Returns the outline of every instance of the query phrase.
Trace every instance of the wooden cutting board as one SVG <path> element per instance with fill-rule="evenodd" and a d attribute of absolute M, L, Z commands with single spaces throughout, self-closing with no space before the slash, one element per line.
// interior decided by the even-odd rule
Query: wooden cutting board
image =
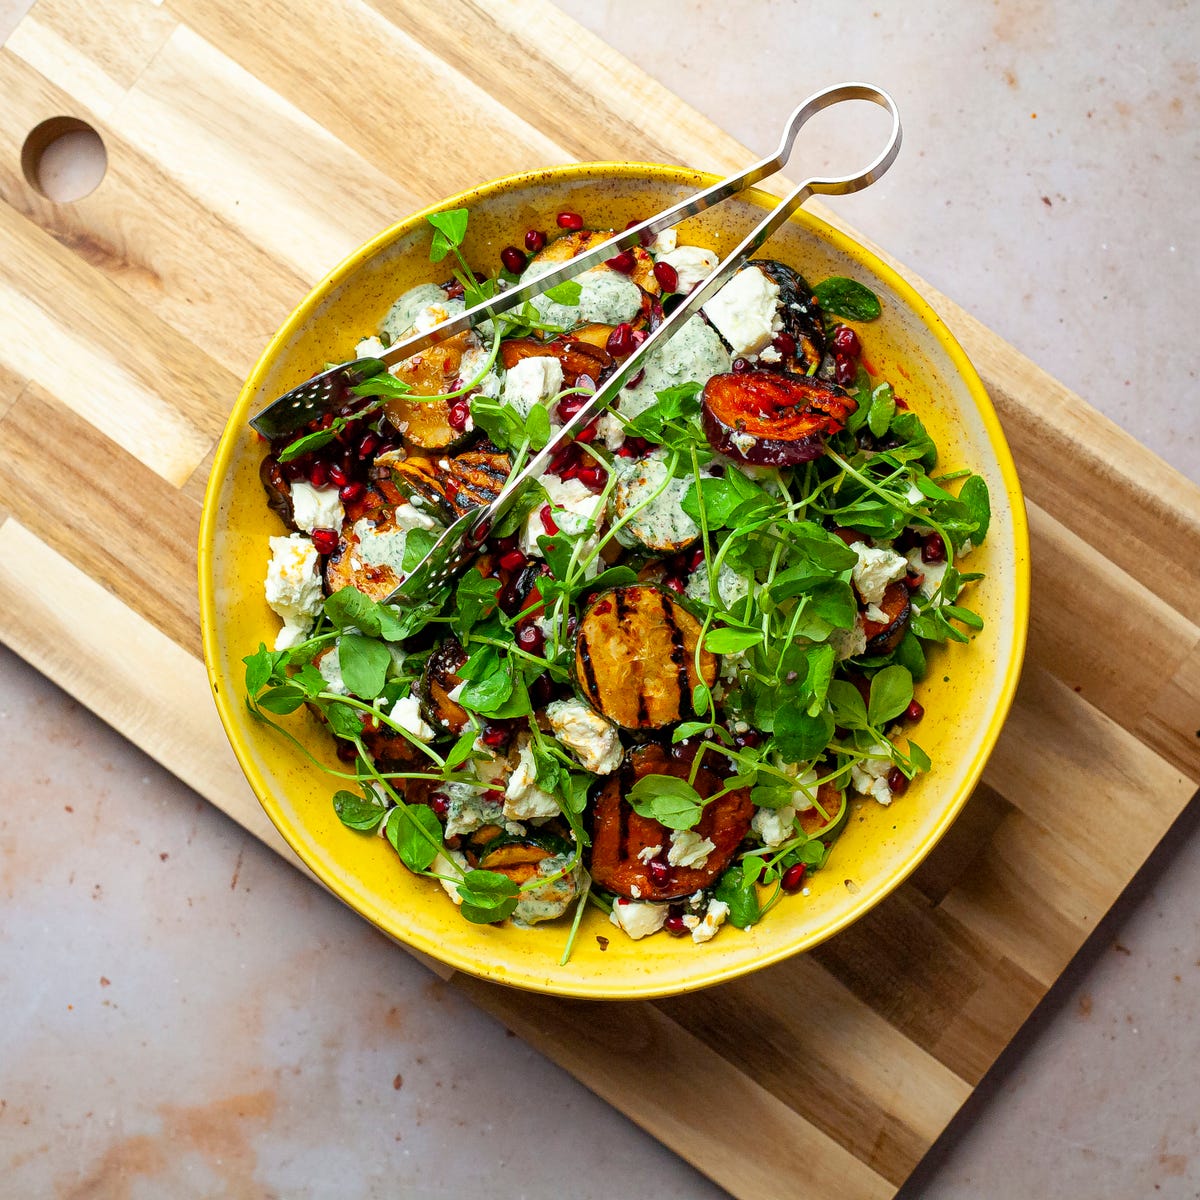
<path fill-rule="evenodd" d="M 312 283 L 358 243 L 400 215 L 484 178 L 574 158 L 667 160 L 724 171 L 749 162 L 749 153 L 550 6 L 533 0 L 427 4 L 419 0 L 334 0 L 316 7 L 175 0 L 40 0 L 0 55 L 0 633 L 8 644 L 280 853 L 288 854 L 248 789 L 220 730 L 199 658 L 194 547 L 207 464 L 240 381 L 274 329 Z M 999 408 L 1030 501 L 1035 588 L 1029 654 L 1017 703 L 978 792 L 943 844 L 911 880 L 858 924 L 811 954 L 719 988 L 654 1003 L 586 1004 L 518 994 L 458 976 L 459 988 L 737 1196 L 774 1195 L 785 1176 L 800 1196 L 885 1197 L 894 1194 L 1200 784 L 1200 635 L 1195 567 L 1200 561 L 1200 491 L 908 271 L 966 346 Z M 65 114 L 93 124 L 107 145 L 108 173 L 96 193 L 70 206 L 42 199 L 19 167 L 24 139 L 41 121 Z M 647 1060 L 671 1086 L 639 1086 Z M 719 1095 L 720 1104 L 693 1106 L 695 1094 Z"/>

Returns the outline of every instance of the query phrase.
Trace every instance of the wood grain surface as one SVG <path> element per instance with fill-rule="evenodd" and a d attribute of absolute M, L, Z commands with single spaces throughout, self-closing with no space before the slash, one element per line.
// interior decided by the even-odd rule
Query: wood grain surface
<path fill-rule="evenodd" d="M 301 294 L 343 255 L 396 217 L 484 178 L 570 159 L 662 159 L 724 172 L 751 155 L 554 8 L 534 0 L 429 5 L 418 0 L 334 0 L 318 8 L 189 0 L 40 0 L 0 56 L 0 453 L 0 637 L 276 851 L 295 862 L 259 808 L 224 741 L 199 658 L 194 546 L 207 465 L 241 378 Z M 737 1196 L 771 1195 L 783 1171 L 804 1197 L 881 1198 L 894 1194 L 1200 784 L 1200 653 L 1195 564 L 1200 563 L 1200 491 L 902 266 L 963 342 L 997 403 L 1030 503 L 1034 582 L 1029 658 L 1015 707 L 981 785 L 958 823 L 916 875 L 864 919 L 814 952 L 722 987 L 654 1003 L 594 1004 L 523 995 L 457 976 L 455 985 Z M 43 199 L 19 168 L 24 137 L 42 121 L 65 114 L 94 124 L 108 148 L 108 174 L 93 195 L 67 206 Z M 63 445 L 86 461 L 86 490 L 63 487 Z M 647 1061 L 671 1087 L 640 1087 Z M 721 1105 L 693 1105 L 702 1089 Z"/>

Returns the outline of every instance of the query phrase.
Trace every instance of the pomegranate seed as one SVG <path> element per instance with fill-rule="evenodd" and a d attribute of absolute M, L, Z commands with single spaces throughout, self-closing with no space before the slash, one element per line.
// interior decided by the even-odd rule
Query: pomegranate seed
<path fill-rule="evenodd" d="M 320 554 L 326 555 L 331 554 L 337 549 L 339 542 L 338 534 L 334 530 L 326 528 L 318 528 L 313 531 L 311 537 L 314 547 Z"/>
<path fill-rule="evenodd" d="M 460 431 L 465 429 L 470 419 L 470 412 L 468 404 L 462 401 L 457 401 L 450 407 L 447 417 L 447 421 L 451 428 Z"/>
<path fill-rule="evenodd" d="M 551 536 L 559 534 L 559 529 L 552 515 L 551 507 L 548 505 L 543 505 L 539 513 L 540 520 L 546 533 Z"/>
<path fill-rule="evenodd" d="M 925 577 L 924 573 L 917 573 L 909 572 L 906 576 L 905 582 L 907 587 L 910 592 L 916 591 L 920 588 L 924 581 Z"/>
<path fill-rule="evenodd" d="M 562 480 L 566 481 L 577 478 L 581 468 L 579 463 L 576 462 L 566 467 L 559 473 Z"/>
<path fill-rule="evenodd" d="M 545 638 L 543 632 L 537 624 L 531 622 L 523 625 L 518 630 L 516 636 L 516 643 L 522 649 L 532 654 L 541 655 L 545 644 Z"/>
<path fill-rule="evenodd" d="M 481 740 L 486 747 L 494 749 L 502 747 L 510 740 L 511 734 L 509 730 L 500 726 L 487 726 L 481 736 Z"/>
<path fill-rule="evenodd" d="M 525 253 L 518 248 L 510 245 L 501 250 L 500 255 L 501 262 L 505 269 L 514 274 L 519 274 L 524 270 L 527 260 Z"/>
<path fill-rule="evenodd" d="M 539 230 L 531 229 L 525 233 L 524 242 L 526 249 L 532 254 L 538 253 L 546 244 L 547 239 L 545 233 Z"/>
<path fill-rule="evenodd" d="M 499 566 L 504 569 L 508 570 L 512 570 L 520 568 L 524 566 L 527 560 L 525 555 L 519 549 L 514 549 L 503 553 L 499 559 Z"/>
<path fill-rule="evenodd" d="M 360 441 L 357 453 L 360 459 L 369 459 L 380 446 L 380 440 L 377 434 L 373 432 L 369 432 Z"/>
<path fill-rule="evenodd" d="M 672 914 L 667 917 L 664 922 L 663 927 L 671 936 L 678 937 L 686 936 L 690 931 L 685 923 L 682 915 L 676 914 Z"/>
<path fill-rule="evenodd" d="M 634 343 L 632 327 L 627 321 L 617 325 L 608 336 L 606 343 L 606 349 L 612 356 L 620 358 L 628 356 L 634 348 Z"/>
<path fill-rule="evenodd" d="M 644 369 L 640 369 L 623 385 L 627 388 L 632 388 L 637 386 L 642 380 L 645 373 Z"/>
<path fill-rule="evenodd" d="M 549 473 L 561 475 L 563 470 L 577 462 L 579 453 L 577 448 L 572 444 L 566 446 L 555 455 L 548 468 Z"/>
<path fill-rule="evenodd" d="M 663 582 L 666 587 L 678 594 L 684 593 L 685 587 L 685 583 L 680 577 L 672 575 L 665 578 Z"/>
<path fill-rule="evenodd" d="M 606 260 L 606 265 L 623 274 L 632 274 L 637 264 L 636 259 L 632 251 L 626 250 Z"/>
<path fill-rule="evenodd" d="M 575 477 L 588 488 L 599 490 L 604 486 L 606 475 L 602 468 L 596 465 L 578 468 Z"/>
<path fill-rule="evenodd" d="M 349 479 L 345 471 L 339 466 L 335 465 L 331 465 L 328 470 L 329 478 L 335 486 L 342 487 L 348 483 Z"/>
<path fill-rule="evenodd" d="M 616 451 L 617 457 L 627 458 L 631 458 L 635 456 L 635 450 L 628 445 L 628 440 Z"/>
<path fill-rule="evenodd" d="M 360 481 L 353 481 L 346 484 L 339 489 L 339 498 L 345 503 L 352 503 L 362 498 L 366 490 L 365 485 Z"/>
<path fill-rule="evenodd" d="M 705 561 L 705 550 L 702 548 L 698 548 L 693 553 L 689 561 L 689 568 L 694 571 L 698 569 L 701 564 Z"/>
<path fill-rule="evenodd" d="M 640 347 L 645 340 L 649 337 L 649 333 L 645 330 L 634 330 L 632 334 L 633 342 L 635 348 Z M 616 407 L 616 402 L 614 401 L 613 406 Z"/>
<path fill-rule="evenodd" d="M 531 702 L 535 708 L 542 708 L 552 700 L 554 691 L 552 683 L 548 673 L 542 673 L 528 684 Z"/>
<path fill-rule="evenodd" d="M 579 214 L 569 211 L 558 212 L 556 218 L 556 222 L 559 227 L 565 230 L 574 231 L 581 229 L 583 226 L 583 219 Z"/>
<path fill-rule="evenodd" d="M 653 272 L 654 276 L 664 293 L 674 293 L 678 291 L 678 274 L 675 268 L 666 262 L 658 262 L 654 265 Z"/>
<path fill-rule="evenodd" d="M 806 867 L 804 863 L 796 863 L 786 869 L 781 877 L 781 887 L 786 892 L 793 893 L 799 890 L 802 885 L 806 872 Z"/>
<path fill-rule="evenodd" d="M 735 735 L 734 741 L 736 746 L 754 749 L 758 747 L 762 742 L 762 736 L 757 730 L 749 730 L 744 733 Z"/>
<path fill-rule="evenodd" d="M 332 413 L 326 412 L 321 419 L 319 427 L 322 429 L 328 429 L 333 423 L 334 417 Z"/>
<path fill-rule="evenodd" d="M 731 365 L 732 371 L 736 373 L 742 373 L 750 370 L 750 365 L 747 359 L 743 357 L 739 357 L 734 359 Z"/>
<path fill-rule="evenodd" d="M 647 864 L 647 878 L 654 887 L 661 887 L 668 882 L 670 875 L 670 867 L 663 859 L 655 859 Z"/>
<path fill-rule="evenodd" d="M 329 475 L 328 466 L 322 462 L 317 462 L 313 464 L 309 473 L 309 483 L 315 488 L 323 488 L 329 483 Z"/>
<path fill-rule="evenodd" d="M 919 722 L 923 718 L 925 711 L 922 705 L 918 701 L 913 700 L 906 710 L 904 715 L 906 720 L 913 723 Z"/>
<path fill-rule="evenodd" d="M 796 340 L 792 335 L 785 332 L 781 332 L 775 336 L 772 341 L 772 345 L 782 356 L 790 358 L 795 355 L 797 348 Z"/>
<path fill-rule="evenodd" d="M 942 538 L 939 534 L 931 533 L 925 540 L 921 553 L 922 561 L 926 563 L 939 563 L 946 560 L 946 549 Z"/>
<path fill-rule="evenodd" d="M 281 468 L 286 479 L 293 482 L 300 479 L 304 478 L 306 474 L 306 468 L 304 463 L 297 458 L 288 462 L 280 464 Z"/>
<path fill-rule="evenodd" d="M 461 282 L 455 281 L 445 286 L 446 295 L 448 299 L 461 299 L 464 295 L 464 288 Z"/>
<path fill-rule="evenodd" d="M 907 791 L 909 784 L 909 780 L 898 767 L 893 767 L 888 773 L 886 781 L 889 789 L 893 795 L 898 796 L 902 795 Z"/>
<path fill-rule="evenodd" d="M 851 387 L 855 385 L 857 378 L 857 367 L 852 359 L 838 356 L 835 361 L 835 379 L 838 385 L 845 387 Z"/>
<path fill-rule="evenodd" d="M 343 739 L 337 739 L 336 752 L 337 756 L 340 761 L 350 763 L 354 762 L 357 757 L 358 751 L 354 743 Z"/>
<path fill-rule="evenodd" d="M 575 441 L 582 444 L 588 444 L 594 441 L 598 431 L 596 421 L 592 421 L 581 429 L 575 434 Z"/>
<path fill-rule="evenodd" d="M 442 792 L 435 792 L 430 795 L 429 804 L 437 817 L 443 817 L 448 813 L 450 801 L 448 795 Z"/>
<path fill-rule="evenodd" d="M 833 336 L 833 346 L 835 353 L 838 357 L 852 357 L 856 358 L 861 355 L 862 348 L 860 340 L 856 332 L 848 326 L 840 325 L 835 328 Z"/>
<path fill-rule="evenodd" d="M 493 803 L 503 803 L 505 796 L 504 790 L 492 788 L 484 792 L 484 798 Z"/>
<path fill-rule="evenodd" d="M 570 396 L 559 402 L 556 411 L 561 421 L 566 422 L 574 417 L 587 401 L 587 397 L 581 396 Z"/>

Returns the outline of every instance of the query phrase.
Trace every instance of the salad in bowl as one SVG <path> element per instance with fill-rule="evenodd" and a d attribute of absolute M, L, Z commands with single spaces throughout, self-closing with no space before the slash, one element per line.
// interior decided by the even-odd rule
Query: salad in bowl
<path fill-rule="evenodd" d="M 692 946 L 751 933 L 809 898 L 811 883 L 836 863 L 855 814 L 902 804 L 912 779 L 940 768 L 921 743 L 932 659 L 986 628 L 971 599 L 985 572 L 971 568 L 992 521 L 989 487 L 977 463 L 940 453 L 906 377 L 881 370 L 871 337 L 887 301 L 845 274 L 810 278 L 786 257 L 750 260 L 624 385 L 615 401 L 563 448 L 487 536 L 469 569 L 425 604 L 393 607 L 387 600 L 451 521 L 487 504 L 718 262 L 716 249 L 672 230 L 343 391 L 338 410 L 260 448 L 259 479 L 276 528 L 260 542 L 266 599 L 279 630 L 244 653 L 247 712 L 310 758 L 340 826 L 390 845 L 395 869 L 440 892 L 466 924 L 504 927 L 534 942 L 561 926 L 554 954 L 568 964 L 589 908 L 621 939 L 674 938 Z M 392 297 L 379 326 L 357 330 L 356 353 L 365 358 L 571 258 L 613 233 L 587 208 L 557 210 L 483 263 L 464 250 L 473 212 L 466 206 L 427 214 L 428 276 Z M 334 754 L 312 752 L 293 725 L 316 721 Z"/>

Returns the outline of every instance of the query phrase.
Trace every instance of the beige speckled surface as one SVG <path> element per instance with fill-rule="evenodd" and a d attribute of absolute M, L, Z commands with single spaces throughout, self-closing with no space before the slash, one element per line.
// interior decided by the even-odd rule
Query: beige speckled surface
<path fill-rule="evenodd" d="M 0 1195 L 92 1198 L 197 1197 L 458 1196 L 485 1186 L 494 1196 L 718 1196 L 716 1189 L 309 884 L 8 652 L 0 650 L 0 890 L 0 995 L 7 1015 L 0 1038 Z M 1194 301 L 1200 23 L 1189 4 L 998 4 L 877 7 L 854 0 L 835 7 L 790 3 L 566 0 L 562 7 L 752 147 L 773 144 L 780 115 L 809 90 L 854 74 L 892 88 L 905 112 L 906 149 L 879 188 L 843 202 L 849 219 L 1193 478 L 1200 479 L 1200 408 L 1187 314 Z M 1093 1200 L 1200 1196 L 1200 1090 L 1193 1067 L 1200 1049 L 1200 841 L 1182 836 L 1142 874 L 1142 893 L 1040 1027 L 908 1191 L 910 1197 L 1088 1196 Z M 24 0 L 0 0 L 0 37 L 14 24 Z"/>

